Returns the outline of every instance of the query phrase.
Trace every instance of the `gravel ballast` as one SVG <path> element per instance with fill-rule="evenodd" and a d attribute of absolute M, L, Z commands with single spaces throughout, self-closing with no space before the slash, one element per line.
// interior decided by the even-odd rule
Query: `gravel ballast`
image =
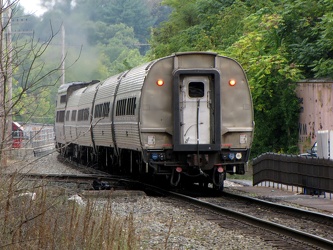
<path fill-rule="evenodd" d="M 273 249 L 264 240 L 259 238 L 254 235 L 244 235 L 239 231 L 228 230 L 227 224 L 224 229 L 214 222 L 208 221 L 201 217 L 193 210 L 185 210 L 172 206 L 170 203 L 164 202 L 162 198 L 150 197 L 143 195 L 127 196 L 129 195 L 119 195 L 117 196 L 111 196 L 112 202 L 112 213 L 125 218 L 133 214 L 134 224 L 136 230 L 136 234 L 139 238 L 140 249 Z M 57 153 L 54 153 L 34 161 L 29 164 L 29 161 L 21 162 L 12 162 L 11 166 L 5 168 L 5 172 L 15 172 L 15 171 L 27 173 L 54 174 L 60 173 L 77 174 L 81 172 L 71 168 L 61 163 L 57 159 Z M 102 204 L 107 200 L 102 197 L 97 201 Z M 82 195 L 83 201 L 92 197 Z M 226 181 L 226 186 L 231 185 L 231 182 Z"/>

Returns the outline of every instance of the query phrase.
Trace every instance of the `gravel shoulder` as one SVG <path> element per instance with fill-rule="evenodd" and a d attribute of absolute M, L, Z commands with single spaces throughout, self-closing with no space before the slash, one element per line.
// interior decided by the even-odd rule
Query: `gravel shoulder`
<path fill-rule="evenodd" d="M 245 235 L 238 231 L 228 230 L 228 227 L 223 228 L 213 222 L 205 220 L 197 214 L 195 210 L 184 210 L 173 206 L 161 198 L 149 197 L 144 194 L 134 196 L 124 195 L 112 196 L 112 212 L 118 216 L 123 217 L 133 216 L 137 236 L 140 238 L 140 249 L 194 249 L 198 250 L 211 249 L 272 249 L 265 240 L 253 235 Z M 62 163 L 57 160 L 57 153 L 55 152 L 45 157 L 25 161 L 11 162 L 10 166 L 5 168 L 4 172 L 9 173 L 13 172 L 30 173 L 55 174 L 60 173 L 78 174 L 81 172 L 71 168 Z M 101 197 L 96 201 L 102 204 L 107 202 L 105 198 Z M 241 185 L 226 181 L 226 186 Z M 85 201 L 91 197 L 80 194 Z"/>

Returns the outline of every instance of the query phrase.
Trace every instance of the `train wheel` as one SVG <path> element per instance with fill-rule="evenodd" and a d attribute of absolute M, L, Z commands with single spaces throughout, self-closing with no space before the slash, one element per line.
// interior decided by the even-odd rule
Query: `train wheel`
<path fill-rule="evenodd" d="M 224 188 L 224 185 L 225 173 L 221 173 L 220 175 L 219 173 L 219 183 L 217 187 L 215 188 L 218 190 L 222 192 Z"/>
<path fill-rule="evenodd" d="M 171 186 L 175 186 L 174 187 L 178 186 L 179 182 L 180 182 L 181 174 L 176 171 L 176 169 L 173 169 L 172 172 L 172 174 L 170 178 L 170 182 Z"/>
<path fill-rule="evenodd" d="M 75 145 L 73 149 L 73 158 L 77 161 L 78 161 L 79 153 L 78 145 Z"/>
<path fill-rule="evenodd" d="M 224 174 L 220 174 L 220 181 L 219 185 L 218 190 L 222 192 L 224 189 L 224 178 L 225 180 L 224 175 L 226 174 L 222 173 Z"/>
<path fill-rule="evenodd" d="M 224 182 L 226 175 L 225 177 L 225 172 L 219 173 L 216 171 L 214 171 L 213 180 L 213 188 L 216 190 L 218 190 L 222 192 L 224 188 Z"/>
<path fill-rule="evenodd" d="M 66 150 L 64 145 L 62 145 L 60 149 L 60 152 L 61 156 L 65 157 L 65 152 Z"/>

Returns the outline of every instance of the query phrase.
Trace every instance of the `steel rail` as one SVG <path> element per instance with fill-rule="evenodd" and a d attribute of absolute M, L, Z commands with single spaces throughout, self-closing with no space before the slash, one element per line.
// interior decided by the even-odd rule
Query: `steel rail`
<path fill-rule="evenodd" d="M 178 199 L 184 200 L 189 202 L 216 212 L 225 215 L 229 216 L 238 220 L 244 222 L 275 232 L 298 240 L 315 246 L 316 247 L 320 247 L 324 249 L 333 249 L 333 242 L 323 238 L 309 234 L 309 233 L 304 232 L 279 224 L 271 222 L 246 214 L 232 210 L 213 204 L 192 197 L 177 193 L 173 192 L 169 192 L 170 195 Z"/>
<path fill-rule="evenodd" d="M 247 201 L 250 202 L 262 205 L 269 207 L 274 208 L 278 207 L 279 209 L 284 211 L 287 212 L 293 212 L 293 213 L 297 212 L 298 215 L 303 216 L 319 219 L 323 219 L 333 224 L 333 216 L 328 215 L 313 211 L 311 211 L 303 209 L 290 206 L 282 205 L 284 204 L 279 204 L 265 200 L 259 199 L 258 198 L 241 195 L 235 194 L 228 192 L 224 191 L 223 194 L 224 197 L 239 198 Z"/>

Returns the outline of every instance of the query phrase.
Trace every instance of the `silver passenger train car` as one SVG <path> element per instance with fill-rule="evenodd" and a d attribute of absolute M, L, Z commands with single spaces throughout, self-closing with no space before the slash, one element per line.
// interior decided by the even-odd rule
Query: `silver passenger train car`
<path fill-rule="evenodd" d="M 212 183 L 215 188 L 222 189 L 226 174 L 244 174 L 250 151 L 254 129 L 253 105 L 247 78 L 241 66 L 233 59 L 208 52 L 182 52 L 150 62 L 109 78 L 103 81 L 81 82 L 74 82 L 62 85 L 58 91 L 55 128 L 56 132 L 56 148 L 65 156 L 86 165 L 95 166 L 113 173 L 122 174 L 148 175 L 156 177 L 161 176 L 175 186 L 185 182 Z"/>

